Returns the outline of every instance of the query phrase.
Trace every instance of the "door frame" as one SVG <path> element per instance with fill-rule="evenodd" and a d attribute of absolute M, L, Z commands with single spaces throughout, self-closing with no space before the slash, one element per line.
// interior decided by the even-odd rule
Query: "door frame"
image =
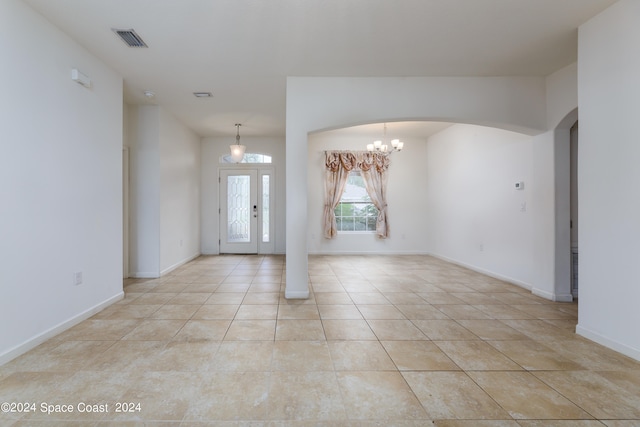
<path fill-rule="evenodd" d="M 236 164 L 220 165 L 218 169 L 218 232 L 219 240 L 218 253 L 225 253 L 221 252 L 222 228 L 227 225 L 222 223 L 222 198 L 226 196 L 226 191 L 223 187 L 221 180 L 222 170 L 235 170 L 239 171 L 252 170 L 257 170 L 257 204 L 260 215 L 258 219 L 257 236 L 257 254 L 271 254 L 275 253 L 275 186 L 276 182 L 275 175 L 275 167 L 269 164 L 251 163 L 238 163 Z M 263 242 L 263 223 L 261 215 L 263 211 L 263 201 L 261 195 L 263 175 L 270 175 L 269 186 L 269 242 Z"/>
<path fill-rule="evenodd" d="M 123 242 L 123 278 L 126 279 L 130 277 L 129 244 L 130 235 L 129 218 L 130 214 L 129 199 L 130 184 L 129 181 L 130 177 L 129 166 L 130 160 L 129 147 L 123 145 L 122 152 L 122 209 L 123 213 L 122 218 Z"/>

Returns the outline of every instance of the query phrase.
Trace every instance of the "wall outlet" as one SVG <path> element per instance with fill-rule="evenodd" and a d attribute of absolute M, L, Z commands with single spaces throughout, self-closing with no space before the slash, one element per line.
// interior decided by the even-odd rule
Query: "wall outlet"
<path fill-rule="evenodd" d="M 75 286 L 81 285 L 83 282 L 83 277 L 82 272 L 75 272 L 73 276 Z"/>
<path fill-rule="evenodd" d="M 484 246 L 482 242 L 479 246 L 479 251 L 482 252 L 484 251 Z"/>

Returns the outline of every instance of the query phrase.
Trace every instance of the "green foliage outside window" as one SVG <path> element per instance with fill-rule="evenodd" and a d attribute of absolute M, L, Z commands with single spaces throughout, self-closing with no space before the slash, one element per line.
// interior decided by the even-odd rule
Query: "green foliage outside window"
<path fill-rule="evenodd" d="M 376 223 L 378 212 L 367 193 L 363 180 L 359 172 L 351 172 L 348 179 L 346 187 L 340 202 L 335 209 L 337 228 L 338 231 L 350 231 L 373 232 L 376 230 Z"/>

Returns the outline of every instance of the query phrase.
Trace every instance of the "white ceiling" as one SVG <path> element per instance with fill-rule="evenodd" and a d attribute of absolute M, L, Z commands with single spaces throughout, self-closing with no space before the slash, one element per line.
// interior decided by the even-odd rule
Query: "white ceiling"
<path fill-rule="evenodd" d="M 126 103 L 159 103 L 201 136 L 236 135 L 235 123 L 242 123 L 241 135 L 277 136 L 285 134 L 285 102 L 286 76 L 462 76 L 547 75 L 577 60 L 577 27 L 616 1 L 614 0 L 23 0 L 124 77 Z M 148 49 L 128 48 L 110 29 L 115 27 L 136 30 L 148 45 Z M 214 98 L 196 99 L 193 91 L 211 91 Z M 144 90 L 153 90 L 157 97 L 151 102 L 142 95 Z"/>

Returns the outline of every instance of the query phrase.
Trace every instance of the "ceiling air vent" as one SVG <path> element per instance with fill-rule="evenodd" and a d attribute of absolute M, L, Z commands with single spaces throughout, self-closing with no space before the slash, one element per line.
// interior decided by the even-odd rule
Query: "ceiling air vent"
<path fill-rule="evenodd" d="M 144 48 L 148 47 L 139 35 L 132 29 L 121 29 L 111 28 L 129 47 Z"/>

